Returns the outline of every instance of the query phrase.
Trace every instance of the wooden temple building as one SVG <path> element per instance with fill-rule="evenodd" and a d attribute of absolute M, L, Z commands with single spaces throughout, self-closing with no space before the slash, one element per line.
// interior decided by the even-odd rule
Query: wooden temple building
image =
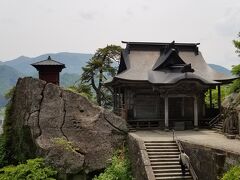
<path fill-rule="evenodd" d="M 123 42 L 127 46 L 122 52 L 117 75 L 112 79 L 107 81 L 105 85 L 112 86 L 114 93 L 114 110 L 117 114 L 121 114 L 127 121 L 130 126 L 135 127 L 155 127 L 165 129 L 177 128 L 188 129 L 196 128 L 205 124 L 221 112 L 221 85 L 231 83 L 234 77 L 229 77 L 214 70 L 206 63 L 198 47 L 199 43 L 174 43 L 130 42 Z M 218 106 L 213 108 L 212 97 L 212 89 L 218 89 Z M 205 103 L 205 95 L 208 90 L 210 93 L 210 106 L 207 107 Z"/>
<path fill-rule="evenodd" d="M 58 85 L 60 84 L 60 73 L 65 66 L 65 65 L 59 62 L 52 59 L 50 58 L 52 57 L 48 56 L 48 59 L 31 64 L 34 67 L 38 70 L 39 74 L 39 79 L 46 81 L 48 83 L 52 83 Z"/>

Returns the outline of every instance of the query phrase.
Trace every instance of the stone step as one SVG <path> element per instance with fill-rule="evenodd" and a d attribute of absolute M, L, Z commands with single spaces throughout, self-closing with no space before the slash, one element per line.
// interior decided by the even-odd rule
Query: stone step
<path fill-rule="evenodd" d="M 178 161 L 179 163 L 179 158 L 153 158 L 149 160 L 152 162 L 161 162 L 172 161 L 170 162 L 174 161 Z"/>
<path fill-rule="evenodd" d="M 147 147 L 147 152 L 169 152 L 167 153 L 172 152 L 179 152 L 179 150 L 177 149 L 148 149 Z"/>
<path fill-rule="evenodd" d="M 158 173 L 154 174 L 156 178 L 157 177 L 164 177 L 179 176 L 183 176 L 182 172 L 171 172 L 169 173 Z M 191 173 L 187 172 L 186 171 L 185 176 L 190 176 L 190 174 Z"/>
<path fill-rule="evenodd" d="M 164 155 L 149 155 L 149 159 L 160 158 L 179 158 L 179 155 L 169 154 L 171 155 L 162 154 Z"/>
<path fill-rule="evenodd" d="M 219 128 L 213 127 L 212 130 L 217 131 L 222 131 L 222 128 Z"/>
<path fill-rule="evenodd" d="M 153 166 L 152 167 L 153 170 L 160 169 L 178 169 L 182 167 L 179 165 L 155 165 Z"/>
<path fill-rule="evenodd" d="M 173 169 L 156 169 L 152 171 L 155 173 L 162 173 L 175 172 L 182 172 L 181 168 L 177 168 Z M 186 172 L 189 172 L 187 169 Z"/>
<path fill-rule="evenodd" d="M 146 146 L 176 146 L 176 143 L 145 143 Z"/>
<path fill-rule="evenodd" d="M 178 155 L 181 153 L 177 152 L 148 152 L 149 155 Z"/>
<path fill-rule="evenodd" d="M 186 170 L 186 174 L 183 177 L 181 167 L 179 161 L 179 155 L 180 153 L 177 144 L 173 141 L 145 141 L 145 145 L 150 161 L 156 180 L 159 179 L 165 180 L 170 179 L 174 180 L 175 179 L 192 179 L 192 178 L 188 170 Z"/>
<path fill-rule="evenodd" d="M 171 143 L 176 144 L 175 141 L 145 141 L 143 142 L 147 144 L 148 143 Z"/>
<path fill-rule="evenodd" d="M 156 180 L 182 180 L 183 179 L 192 180 L 192 177 L 190 176 L 174 176 L 170 177 L 156 177 Z"/>
<path fill-rule="evenodd" d="M 217 125 L 213 127 L 217 128 L 223 128 L 223 126 Z"/>
<path fill-rule="evenodd" d="M 146 146 L 147 149 L 178 149 L 178 146 Z"/>
<path fill-rule="evenodd" d="M 180 165 L 179 161 L 169 161 L 167 162 L 151 162 L 152 167 L 153 166 L 164 165 Z"/>

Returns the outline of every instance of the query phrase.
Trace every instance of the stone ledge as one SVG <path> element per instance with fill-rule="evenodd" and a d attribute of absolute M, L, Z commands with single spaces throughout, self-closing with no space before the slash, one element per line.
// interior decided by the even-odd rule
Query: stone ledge
<path fill-rule="evenodd" d="M 154 176 L 150 161 L 148 157 L 148 156 L 144 142 L 137 136 L 135 134 L 129 133 L 128 138 L 129 155 L 131 159 L 131 162 L 133 174 L 135 179 L 138 180 L 155 180 L 155 176 Z"/>

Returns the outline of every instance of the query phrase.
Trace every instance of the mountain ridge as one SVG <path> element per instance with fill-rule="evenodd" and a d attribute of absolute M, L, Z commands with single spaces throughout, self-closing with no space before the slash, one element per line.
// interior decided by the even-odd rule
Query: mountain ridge
<path fill-rule="evenodd" d="M 37 61 L 46 60 L 48 56 L 51 56 L 51 58 L 62 63 L 66 65 L 66 68 L 61 72 L 66 73 L 72 73 L 81 74 L 81 67 L 83 67 L 86 63 L 93 55 L 94 54 L 80 53 L 74 53 L 64 52 L 61 52 L 57 53 L 49 53 L 40 55 L 32 58 L 30 57 L 25 56 L 21 56 L 15 59 L 3 62 L 2 63 L 6 65 L 10 66 L 14 68 L 20 72 L 30 75 L 37 72 L 34 67 L 31 66 L 31 64 L 37 62 Z"/>
<path fill-rule="evenodd" d="M 66 87 L 73 85 L 80 77 L 81 71 L 82 68 L 93 55 L 94 54 L 81 53 L 62 52 L 58 53 L 50 53 L 44 54 L 34 57 L 20 56 L 17 58 L 8 61 L 2 62 L 0 60 L 0 107 L 2 106 L 7 102 L 4 98 L 4 94 L 16 83 L 18 78 L 26 76 L 38 77 L 38 73 L 35 68 L 31 66 L 31 64 L 38 61 L 45 60 L 50 55 L 53 59 L 65 64 L 66 68 L 61 72 L 60 77 L 60 82 L 61 86 Z M 226 68 L 219 65 L 213 64 L 208 65 L 219 72 L 229 75 L 231 75 L 231 71 Z"/>

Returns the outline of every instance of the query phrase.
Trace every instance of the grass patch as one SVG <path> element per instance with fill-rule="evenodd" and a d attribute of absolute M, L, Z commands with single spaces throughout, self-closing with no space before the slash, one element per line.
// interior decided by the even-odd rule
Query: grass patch
<path fill-rule="evenodd" d="M 231 168 L 230 169 L 230 170 L 225 173 L 221 180 L 240 180 L 240 165 L 236 166 L 235 166 Z"/>

